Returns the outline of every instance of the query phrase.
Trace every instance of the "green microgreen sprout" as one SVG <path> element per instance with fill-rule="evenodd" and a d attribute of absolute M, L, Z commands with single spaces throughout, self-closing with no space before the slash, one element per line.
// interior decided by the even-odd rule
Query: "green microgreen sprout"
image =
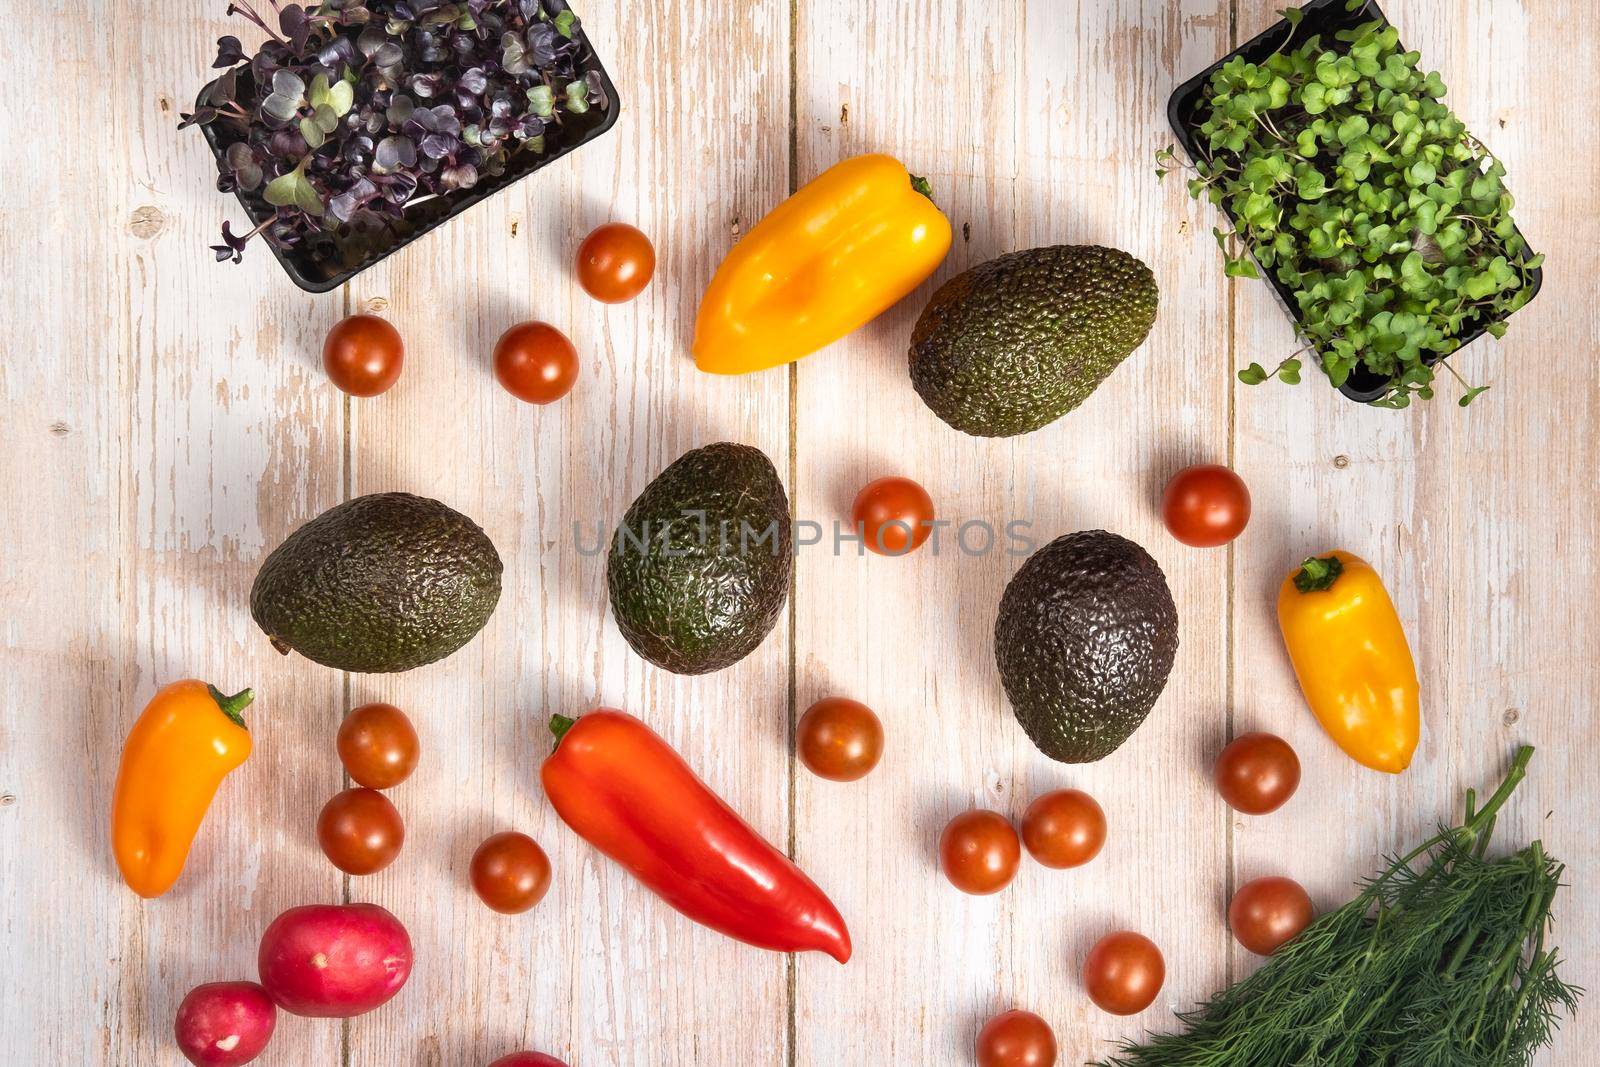
<path fill-rule="evenodd" d="M 1270 370 L 1254 362 L 1237 373 L 1241 383 L 1258 384 L 1272 377 L 1291 384 L 1300 380 L 1300 356 L 1309 353 L 1336 388 L 1357 372 L 1387 384 L 1376 406 L 1398 409 L 1432 397 L 1437 366 L 1460 378 L 1447 362 L 1468 332 L 1482 325 L 1494 337 L 1504 336 L 1507 317 L 1530 301 L 1543 257 L 1531 254 L 1511 219 L 1512 198 L 1504 185 L 1505 168 L 1444 104 L 1445 87 L 1438 73 L 1419 70 L 1420 53 L 1400 51 L 1396 29 L 1377 21 L 1295 42 L 1303 12 L 1284 11 L 1292 32 L 1279 50 L 1258 64 L 1235 56 L 1212 76 L 1199 112 L 1200 159 L 1186 164 L 1169 145 L 1156 153 L 1157 179 L 1182 170 L 1190 196 L 1224 207 L 1233 225 L 1214 230 L 1228 277 L 1258 278 L 1265 269 L 1294 293 L 1297 332 L 1307 346 Z M 1461 382 L 1463 407 L 1487 389 Z"/>

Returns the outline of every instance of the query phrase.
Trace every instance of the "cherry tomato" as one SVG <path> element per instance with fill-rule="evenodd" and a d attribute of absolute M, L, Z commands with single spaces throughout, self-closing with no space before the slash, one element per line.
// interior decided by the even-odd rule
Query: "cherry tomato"
<path fill-rule="evenodd" d="M 489 1067 L 568 1067 L 565 1063 L 551 1056 L 540 1053 L 523 1051 L 510 1054 L 493 1062 Z"/>
<path fill-rule="evenodd" d="M 975 895 L 991 894 L 1005 887 L 1015 875 L 1020 859 L 1020 844 L 1017 833 L 1008 820 L 992 811 L 978 809 L 956 816 L 944 828 L 939 843 L 941 867 L 948 880 L 963 892 Z"/>
<path fill-rule="evenodd" d="M 1106 834 L 1106 821 L 1102 807 L 1088 794 L 1073 788 L 1045 793 L 1030 804 L 1023 817 L 1021 832 L 1022 841 L 1032 857 L 1044 866 L 1059 869 L 1081 866 L 1095 857 L 1104 845 Z"/>
<path fill-rule="evenodd" d="M 1307 927 L 1316 915 L 1308 893 L 1296 882 L 1287 877 L 1260 877 L 1246 883 L 1237 890 L 1228 908 L 1229 928 L 1240 945 L 1258 955 L 1269 956 Z"/>
<path fill-rule="evenodd" d="M 796 737 L 798 754 L 802 762 L 815 774 L 825 779 L 843 782 L 859 780 L 878 764 L 883 749 L 884 735 L 880 720 L 866 705 L 846 698 L 825 698 L 812 705 L 798 721 Z"/>
<path fill-rule="evenodd" d="M 986 1023 L 977 1038 L 976 1055 L 978 1067 L 1053 1067 L 1057 1059 L 1057 1045 L 1052 1030 L 1040 1016 L 1027 1011 L 1011 1010 L 996 1016 Z"/>
<path fill-rule="evenodd" d="M 375 789 L 391 788 L 406 779 L 415 768 L 419 757 L 419 739 L 411 722 L 399 708 L 387 703 L 376 702 L 357 707 L 346 716 L 337 733 L 336 745 L 340 760 L 351 777 L 360 785 Z"/>
<path fill-rule="evenodd" d="M 1259 815 L 1271 812 L 1283 805 L 1296 792 L 1301 776 L 1300 763 L 1292 747 L 1280 737 L 1263 731 L 1240 735 L 1221 751 L 1214 766 L 1214 780 L 1221 796 L 1230 807 L 1244 814 Z"/>
<path fill-rule="evenodd" d="M 1243 480 L 1228 467 L 1208 464 L 1192 466 L 1181 470 L 1168 481 L 1162 496 L 1162 518 L 1169 532 L 1179 541 L 1192 547 L 1218 547 L 1232 541 L 1244 531 L 1251 514 L 1250 494 Z"/>
<path fill-rule="evenodd" d="M 381 394 L 395 384 L 401 374 L 404 358 L 404 347 L 399 333 L 392 324 L 374 315 L 356 314 L 341 320 L 327 334 L 322 352 L 325 370 L 333 384 L 342 391 L 355 397 L 371 397 Z"/>
<path fill-rule="evenodd" d="M 862 535 L 867 548 L 882 555 L 904 555 L 921 546 L 931 534 L 934 515 L 933 501 L 918 483 L 902 477 L 885 477 L 870 482 L 857 495 L 852 506 L 852 523 Z"/>
<path fill-rule="evenodd" d="M 579 362 L 575 347 L 558 329 L 544 322 L 530 321 L 513 326 L 504 333 L 496 344 L 493 360 L 495 373 L 502 386 L 518 399 L 535 404 L 549 404 L 564 397 L 572 388 L 579 375 Z"/>
<path fill-rule="evenodd" d="M 1165 967 L 1161 952 L 1151 940 L 1136 932 L 1118 931 L 1104 936 L 1093 946 L 1083 965 L 1082 979 L 1091 1000 L 1104 1011 L 1117 1015 L 1132 1015 L 1141 1012 L 1154 1001 L 1164 983 Z"/>
<path fill-rule="evenodd" d="M 601 302 L 611 304 L 625 302 L 638 296 L 648 285 L 653 275 L 656 261 L 654 249 L 648 237 L 639 229 L 624 223 L 608 223 L 592 231 L 581 244 L 577 256 L 577 274 L 581 285 L 590 296 Z"/>
<path fill-rule="evenodd" d="M 470 877 L 475 892 L 488 907 L 504 914 L 515 914 L 530 910 L 545 896 L 551 882 L 551 868 L 545 852 L 532 838 L 519 832 L 508 831 L 491 835 L 476 850 L 471 860 Z"/>
<path fill-rule="evenodd" d="M 317 836 L 323 852 L 337 868 L 351 875 L 368 875 L 385 869 L 400 853 L 404 839 L 404 824 L 399 812 L 383 794 L 369 788 L 359 787 L 345 790 L 335 795 L 324 805 L 317 819 Z"/>

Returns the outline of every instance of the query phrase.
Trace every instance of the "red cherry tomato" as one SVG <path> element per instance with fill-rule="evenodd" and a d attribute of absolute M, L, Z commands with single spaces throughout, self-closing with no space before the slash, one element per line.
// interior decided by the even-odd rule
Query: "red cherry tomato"
<path fill-rule="evenodd" d="M 1221 796 L 1229 806 L 1244 814 L 1261 815 L 1276 810 L 1292 796 L 1300 783 L 1301 767 L 1296 754 L 1290 745 L 1280 737 L 1265 732 L 1254 732 L 1240 735 L 1220 752 L 1214 767 L 1214 780 Z"/>
<path fill-rule="evenodd" d="M 1132 1015 L 1141 1012 L 1154 1001 L 1164 983 L 1165 969 L 1162 953 L 1150 939 L 1132 931 L 1118 931 L 1107 935 L 1094 945 L 1084 962 L 1082 976 L 1085 987 L 1092 1001 L 1104 1011 L 1117 1015 Z"/>
<path fill-rule="evenodd" d="M 1245 529 L 1251 514 L 1250 494 L 1243 480 L 1228 467 L 1208 464 L 1188 467 L 1178 472 L 1166 485 L 1162 499 L 1162 518 L 1169 532 L 1179 541 L 1192 547 L 1217 547 L 1232 541 Z"/>
<path fill-rule="evenodd" d="M 610 304 L 625 302 L 638 296 L 648 285 L 653 275 L 656 259 L 652 243 L 642 231 L 626 223 L 608 223 L 592 231 L 581 244 L 577 256 L 577 272 L 580 283 L 587 293 L 597 300 Z"/>
<path fill-rule="evenodd" d="M 933 502 L 925 490 L 916 482 L 900 477 L 884 477 L 871 482 L 858 493 L 852 506 L 852 523 L 862 535 L 867 548 L 882 555 L 904 555 L 921 546 L 931 534 L 934 515 Z"/>
<path fill-rule="evenodd" d="M 384 869 L 399 855 L 404 841 L 404 825 L 398 810 L 383 794 L 368 788 L 352 788 L 337 794 L 325 804 L 317 819 L 317 836 L 323 851 L 337 868 L 351 875 L 368 875 Z"/>
<path fill-rule="evenodd" d="M 942 832 L 939 845 L 941 866 L 948 880 L 963 892 L 975 895 L 991 894 L 1005 887 L 1014 877 L 1019 863 L 1021 849 L 1017 833 L 1008 820 L 993 811 L 973 810 L 957 816 L 950 821 Z"/>
<path fill-rule="evenodd" d="M 1229 905 L 1228 914 L 1229 927 L 1235 938 L 1244 948 L 1259 955 L 1271 955 L 1310 924 L 1316 913 L 1308 893 L 1296 881 L 1283 877 L 1261 877 L 1248 882 L 1239 888 Z"/>
<path fill-rule="evenodd" d="M 573 387 L 579 374 L 579 362 L 576 350 L 568 339 L 556 328 L 544 322 L 530 321 L 513 326 L 504 333 L 496 344 L 493 358 L 495 373 L 502 386 L 518 399 L 535 404 L 549 404 L 564 397 Z"/>
<path fill-rule="evenodd" d="M 1032 857 L 1044 866 L 1060 869 L 1081 866 L 1095 857 L 1104 845 L 1106 834 L 1106 821 L 1102 807 L 1088 794 L 1078 790 L 1066 789 L 1043 794 L 1031 803 L 1024 815 L 1021 832 L 1023 843 Z"/>
<path fill-rule="evenodd" d="M 797 723 L 796 742 L 799 759 L 815 774 L 828 780 L 846 782 L 861 779 L 877 765 L 883 751 L 884 734 L 880 720 L 866 705 L 846 698 L 825 698 L 812 705 Z"/>
<path fill-rule="evenodd" d="M 356 314 L 341 320 L 327 334 L 322 352 L 325 370 L 333 384 L 342 391 L 355 397 L 371 397 L 382 393 L 394 385 L 401 373 L 404 357 L 404 347 L 399 333 L 392 324 L 374 315 Z"/>
<path fill-rule="evenodd" d="M 492 835 L 479 846 L 471 859 L 470 876 L 474 890 L 488 907 L 504 914 L 515 914 L 530 910 L 545 896 L 551 882 L 551 868 L 545 852 L 531 837 L 521 833 L 508 831 Z"/>
<path fill-rule="evenodd" d="M 1011 1010 L 994 1017 L 985 1024 L 977 1039 L 976 1056 L 978 1067 L 1054 1067 L 1058 1052 L 1055 1037 L 1045 1020 L 1033 1013 L 1020 1010 Z"/>
<path fill-rule="evenodd" d="M 348 714 L 339 727 L 336 744 L 340 759 L 352 779 L 360 785 L 375 789 L 391 788 L 406 779 L 414 769 L 419 759 L 419 741 L 412 723 L 399 708 L 387 703 L 376 702 L 357 707 Z"/>

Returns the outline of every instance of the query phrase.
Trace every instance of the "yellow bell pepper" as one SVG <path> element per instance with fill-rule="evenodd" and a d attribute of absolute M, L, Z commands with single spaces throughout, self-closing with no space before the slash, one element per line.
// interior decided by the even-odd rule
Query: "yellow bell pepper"
<path fill-rule="evenodd" d="M 930 198 L 927 184 L 890 156 L 870 153 L 837 163 L 775 208 L 735 245 L 719 267 L 699 307 L 692 352 L 700 370 L 720 374 L 742 374 L 795 361 L 841 338 L 878 316 L 927 279 L 945 258 L 951 243 L 951 225 Z"/>
<path fill-rule="evenodd" d="M 1285 579 L 1278 594 L 1278 618 L 1289 655 L 1306 700 L 1326 732 L 1348 755 L 1365 766 L 1390 773 L 1405 771 L 1417 746 L 1420 728 L 1419 687 L 1414 661 L 1398 615 L 1378 575 L 1364 560 L 1340 550 L 1325 557 L 1311 557 Z"/>
<path fill-rule="evenodd" d="M 115 858 L 126 883 L 143 898 L 154 898 L 166 892 L 181 874 L 194 837 L 223 778 L 249 758 L 252 741 L 240 712 L 254 699 L 250 688 L 230 697 L 201 681 L 185 680 L 169 684 L 156 693 L 127 736 L 114 791 L 111 834 Z"/>

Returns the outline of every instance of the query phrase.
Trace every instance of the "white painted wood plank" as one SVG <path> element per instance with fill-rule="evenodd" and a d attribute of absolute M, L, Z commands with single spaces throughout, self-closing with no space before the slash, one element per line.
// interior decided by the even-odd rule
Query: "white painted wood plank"
<path fill-rule="evenodd" d="M 186 990 L 202 981 L 254 977 L 258 934 L 282 908 L 337 893 L 338 881 L 308 841 L 314 802 L 339 776 L 327 760 L 307 760 L 308 741 L 334 713 L 338 678 L 279 659 L 249 620 L 247 594 L 257 561 L 288 530 L 337 499 L 340 483 L 341 405 L 323 383 L 302 299 L 260 247 L 242 268 L 215 265 L 207 248 L 222 218 L 239 208 L 211 188 L 216 169 L 199 133 L 176 131 L 177 116 L 204 81 L 220 21 L 134 0 L 19 24 L 19 100 L 6 116 L 3 186 L 30 206 L 7 214 L 4 408 L 5 559 L 4 726 L 0 788 L 17 801 L 0 809 L 0 866 L 5 872 L 4 944 L 15 961 L 0 978 L 0 1059 L 7 1063 L 170 1063 L 172 1015 Z M 124 734 L 158 685 L 192 675 L 260 693 L 249 713 L 256 755 L 224 784 L 179 882 L 166 897 L 143 903 L 120 882 L 107 839 L 111 793 Z M 268 1063 L 334 1063 L 340 1042 L 337 1029 L 285 1019 Z M 42 171 L 36 121 L 44 114 L 64 129 L 104 131 L 97 151 L 65 153 Z M 92 91 L 62 72 L 100 70 L 115 72 Z"/>
<path fill-rule="evenodd" d="M 1236 730 L 1268 729 L 1286 736 L 1301 754 L 1305 777 L 1300 793 L 1279 814 L 1236 821 L 1235 882 L 1274 872 L 1301 880 L 1323 908 L 1348 900 L 1353 882 L 1373 870 L 1382 853 L 1409 847 L 1459 811 L 1464 788 L 1493 786 L 1517 743 L 1539 745 L 1530 774 L 1496 831 L 1501 848 L 1520 846 L 1537 834 L 1567 863 L 1573 885 L 1558 902 L 1555 940 L 1569 960 L 1564 977 L 1592 989 L 1599 983 L 1600 911 L 1582 886 L 1600 874 L 1595 778 L 1588 755 L 1600 740 L 1591 709 L 1600 676 L 1589 653 L 1600 633 L 1588 600 L 1595 583 L 1594 547 L 1599 533 L 1592 472 L 1600 455 L 1592 437 L 1576 430 L 1592 422 L 1597 402 L 1593 361 L 1599 324 L 1589 291 L 1598 267 L 1596 131 L 1592 123 L 1575 122 L 1570 106 L 1600 81 L 1593 27 L 1567 4 L 1431 1 L 1388 6 L 1404 43 L 1446 79 L 1451 107 L 1506 162 L 1518 221 L 1534 247 L 1549 254 L 1544 293 L 1514 318 L 1505 342 L 1481 339 L 1452 361 L 1470 379 L 1495 383 L 1468 411 L 1457 407 L 1449 384 L 1435 401 L 1396 413 L 1363 408 L 1334 395 L 1315 371 L 1299 389 L 1271 386 L 1237 390 L 1239 468 L 1254 492 L 1257 514 L 1236 555 Z M 1306 710 L 1283 653 L 1274 613 L 1277 583 L 1299 558 L 1338 545 L 1378 567 L 1405 623 L 1423 683 L 1423 737 L 1413 766 L 1398 779 L 1367 771 L 1342 756 Z M 1233 294 L 1239 327 L 1235 363 L 1270 363 L 1295 348 L 1287 319 L 1264 283 L 1240 283 Z M 1577 1063 L 1600 1034 L 1586 1004 L 1541 1063 Z M 1268 26 L 1279 4 L 1241 4 L 1241 40 Z M 1553 64 L 1567 72 L 1563 80 L 1539 75 Z M 1209 226 L 1209 208 L 1196 207 L 1197 225 Z M 1254 961 L 1236 948 L 1240 973 Z"/>
<path fill-rule="evenodd" d="M 788 4 L 772 0 L 727 14 L 660 3 L 589 23 L 626 97 L 624 123 L 606 139 L 427 239 L 343 296 L 303 297 L 258 247 L 240 268 L 213 265 L 203 247 L 225 213 L 200 136 L 171 128 L 203 77 L 222 17 L 121 0 L 111 34 L 100 9 L 17 26 L 24 106 L 0 114 L 7 148 L 36 137 L 24 116 L 48 112 L 70 129 L 115 116 L 104 157 L 62 157 L 61 179 L 39 191 L 29 152 L 0 153 L 0 186 L 24 192 L 4 214 L 0 478 L 14 504 L 1 512 L 0 939 L 21 964 L 0 971 L 0 1061 L 169 1063 L 171 1012 L 194 982 L 251 975 L 258 932 L 283 906 L 344 895 L 313 841 L 314 812 L 340 786 L 332 733 L 345 704 L 381 697 L 406 705 L 424 732 L 424 767 L 395 793 L 412 833 L 402 861 L 349 893 L 394 906 L 419 940 L 419 974 L 400 1001 L 349 1030 L 349 1063 L 474 1063 L 527 1043 L 591 1063 L 783 1063 L 788 1054 L 784 963 L 692 928 L 571 837 L 537 793 L 545 714 L 610 701 L 647 716 L 758 828 L 788 838 L 788 625 L 742 665 L 706 679 L 669 679 L 632 656 L 605 617 L 602 563 L 571 550 L 572 518 L 609 525 L 650 477 L 685 448 L 724 436 L 761 444 L 788 473 L 787 375 L 716 381 L 694 373 L 684 353 L 695 300 L 738 220 L 746 226 L 788 190 Z M 1557 911 L 1571 979 L 1600 989 L 1600 910 L 1580 889 L 1600 872 L 1595 837 L 1593 612 L 1595 354 L 1599 131 L 1572 106 L 1595 88 L 1597 39 L 1583 4 L 1420 1 L 1394 10 L 1405 40 L 1444 72 L 1455 108 L 1507 161 L 1522 228 L 1549 257 L 1546 291 L 1500 344 L 1480 342 L 1462 360 L 1497 383 L 1468 413 L 1444 403 L 1398 415 L 1360 410 L 1319 389 L 1238 391 L 1235 449 L 1258 513 L 1232 557 L 1181 550 L 1158 528 L 1152 502 L 1167 471 L 1225 452 L 1230 367 L 1292 346 L 1280 311 L 1259 285 L 1223 291 L 1205 209 L 1147 178 L 1167 89 L 1228 47 L 1227 5 L 799 3 L 798 176 L 860 150 L 890 150 L 929 175 L 952 218 L 972 225 L 939 278 L 1002 250 L 1060 239 L 1117 242 L 1154 265 L 1165 304 L 1154 337 L 1078 414 L 1017 443 L 962 440 L 923 410 L 904 380 L 904 340 L 926 293 L 797 371 L 798 511 L 828 523 L 870 476 L 897 471 L 923 480 L 948 518 L 1032 518 L 1047 535 L 1104 524 L 1151 547 L 1178 595 L 1185 644 L 1174 683 L 1143 731 L 1110 761 L 1076 771 L 1037 756 L 1012 722 L 989 665 L 988 623 L 1014 560 L 801 556 L 796 609 L 797 705 L 837 692 L 872 703 L 890 730 L 885 766 L 857 786 L 795 779 L 797 854 L 851 920 L 860 955 L 844 969 L 818 956 L 795 961 L 796 1063 L 965 1062 L 981 1019 L 1015 1002 L 1051 1018 L 1073 1063 L 1251 966 L 1221 930 L 1224 886 L 1273 868 L 1296 876 L 1330 904 L 1386 849 L 1415 839 L 1524 738 L 1542 746 L 1501 842 L 1541 834 L 1578 883 Z M 394 395 L 355 408 L 353 490 L 401 487 L 437 494 L 485 522 L 509 561 L 506 601 L 485 635 L 449 662 L 399 679 L 353 681 L 265 650 L 244 603 L 258 560 L 292 528 L 344 496 L 342 404 L 316 366 L 321 332 L 352 302 L 382 297 L 408 337 L 412 363 Z M 1417 767 L 1390 783 L 1344 762 L 1305 713 L 1280 650 L 1269 596 L 1297 554 L 1335 542 L 1370 556 L 1390 580 L 1424 669 L 1427 726 Z M 143 905 L 115 877 L 104 826 L 122 733 L 158 683 L 189 674 L 257 684 L 256 756 L 226 787 L 174 894 Z M 1033 793 L 1062 783 L 1088 787 L 1112 813 L 1112 844 L 1091 869 L 1060 874 L 1030 864 L 1000 898 L 962 899 L 938 879 L 932 849 L 943 818 L 976 802 L 1018 814 Z M 1291 738 L 1308 766 L 1303 792 L 1280 815 L 1238 823 L 1230 869 L 1226 817 L 1204 776 L 1231 714 L 1233 729 L 1272 728 Z M 535 413 L 502 396 L 485 367 L 499 328 L 527 314 L 560 322 L 591 358 L 572 398 Z M 1173 977 L 1157 1008 L 1121 1024 L 1086 1005 L 1075 971 L 1091 936 L 1113 922 L 1145 927 L 1166 949 Z M 603 310 L 569 288 L 564 264 L 590 224 L 630 216 L 658 240 L 662 279 L 638 306 Z M 482 835 L 512 825 L 536 834 L 556 861 L 557 888 L 530 917 L 494 918 L 465 889 L 466 858 Z M 336 1064 L 345 1056 L 340 1024 L 286 1018 L 263 1064 Z M 55 92 L 62 63 L 118 71 L 108 93 Z M 1544 1062 L 1575 1063 L 1600 1032 L 1585 1009 Z M 1273 3 L 1240 3 L 1239 39 L 1267 24 Z M 1240 328 L 1230 361 L 1224 353 L 1229 300 Z"/>
<path fill-rule="evenodd" d="M 354 1022 L 351 1063 L 481 1064 L 518 1047 L 544 1049 L 580 1065 L 778 1064 L 786 1057 L 786 959 L 733 943 L 682 918 L 559 823 L 538 786 L 537 766 L 550 749 L 547 718 L 612 704 L 645 718 L 755 826 L 781 845 L 788 839 L 788 629 L 785 621 L 750 658 L 723 672 L 687 679 L 653 668 L 629 649 L 608 616 L 604 556 L 577 552 L 574 523 L 588 546 L 604 538 L 650 479 L 688 448 L 729 439 L 761 446 L 788 478 L 786 378 L 716 379 L 696 371 L 686 352 L 698 299 L 738 220 L 760 216 L 788 189 L 787 5 L 772 0 L 730 12 L 686 4 L 635 5 L 624 20 L 601 7 L 588 26 L 623 98 L 622 118 L 612 132 L 432 234 L 351 285 L 356 303 L 380 297 L 410 348 L 406 375 L 388 396 L 354 405 L 353 492 L 405 489 L 440 498 L 482 522 L 507 563 L 503 601 L 485 633 L 451 660 L 394 678 L 354 678 L 352 700 L 389 699 L 411 712 L 425 740 L 422 766 L 393 796 L 409 824 L 406 853 L 384 874 L 351 882 L 352 897 L 383 902 L 408 922 L 419 949 L 419 968 L 398 1009 Z M 571 395 L 547 409 L 526 406 L 502 390 L 490 372 L 491 349 L 502 330 L 528 317 L 548 320 L 569 334 L 583 359 L 582 376 Z M 542 905 L 522 918 L 493 915 L 473 897 L 465 875 L 472 850 L 488 833 L 515 828 L 532 834 L 551 855 L 555 883 Z M 578 243 L 591 228 L 613 218 L 637 224 L 657 243 L 657 279 L 636 303 L 609 308 L 586 297 L 570 274 Z"/>
<path fill-rule="evenodd" d="M 1137 254 L 1156 270 L 1164 301 L 1152 338 L 1078 411 L 1032 436 L 983 442 L 950 430 L 924 407 L 907 380 L 905 346 L 931 285 L 855 336 L 799 364 L 797 404 L 802 514 L 844 523 L 855 490 L 878 475 L 905 474 L 927 486 L 943 519 L 1030 522 L 1039 544 L 1076 529 L 1106 527 L 1145 544 L 1165 569 L 1179 606 L 1183 639 L 1172 683 L 1145 726 L 1117 753 L 1097 765 L 1068 768 L 1037 753 L 1010 715 L 994 667 L 991 626 L 1002 589 L 1021 561 L 1003 554 L 919 553 L 899 560 L 813 550 L 801 556 L 797 596 L 798 709 L 829 693 L 861 699 L 879 711 L 888 732 L 884 765 L 861 783 L 841 786 L 798 773 L 799 859 L 839 886 L 843 911 L 863 932 L 848 968 L 801 960 L 797 986 L 797 1063 L 857 1063 L 868 1053 L 898 1063 L 969 1064 L 976 1032 L 988 1015 L 1017 1005 L 1042 1013 L 1056 1029 L 1063 1063 L 1081 1062 L 1218 983 L 1226 934 L 1213 921 L 1225 865 L 1224 817 L 1202 773 L 1202 753 L 1222 731 L 1226 686 L 1226 553 L 1188 551 L 1165 535 L 1152 506 L 1164 473 L 1192 461 L 1227 459 L 1226 311 L 1220 279 L 1208 273 L 1212 242 L 1181 227 L 1181 191 L 1156 185 L 1151 154 L 1165 141 L 1163 105 L 1173 83 L 1227 47 L 1226 4 L 977 4 L 877 2 L 802 6 L 798 32 L 799 164 L 801 180 L 858 151 L 887 151 L 929 178 L 959 237 L 936 282 L 1003 251 L 1051 243 L 1107 243 Z M 1019 817 L 1034 794 L 1068 785 L 1090 790 L 1108 810 L 1110 842 L 1090 868 L 1053 872 L 1026 859 L 1014 884 L 993 898 L 963 897 L 938 874 L 935 842 L 946 819 L 974 805 Z M 1164 948 L 1170 979 L 1156 1007 L 1136 1019 L 1116 1020 L 1091 1007 L 1078 984 L 1080 961 L 1095 937 L 1119 925 L 1144 930 Z"/>

